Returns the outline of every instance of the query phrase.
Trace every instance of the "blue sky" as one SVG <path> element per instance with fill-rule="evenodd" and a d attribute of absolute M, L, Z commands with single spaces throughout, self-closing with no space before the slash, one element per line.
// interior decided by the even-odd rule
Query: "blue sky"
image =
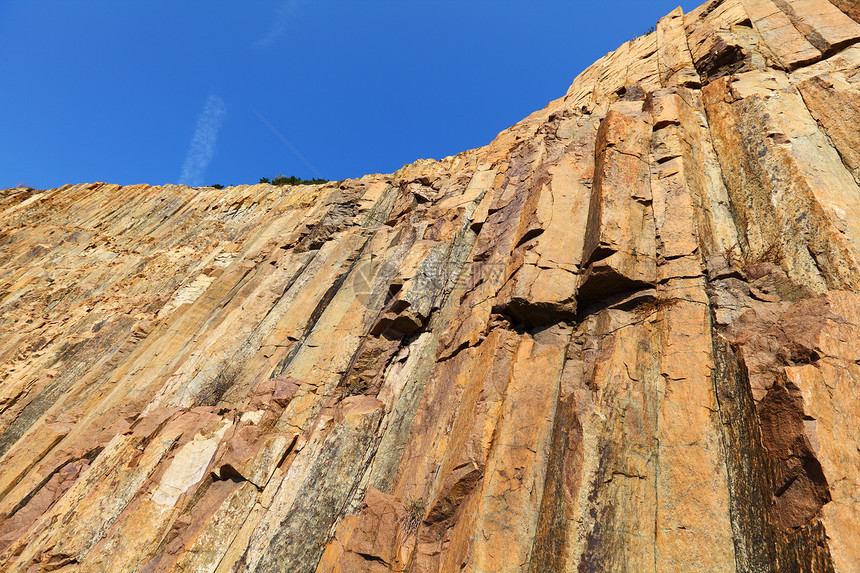
<path fill-rule="evenodd" d="M 78 182 L 229 184 L 256 183 L 260 177 L 280 174 L 337 179 L 391 171 L 418 158 L 442 157 L 489 143 L 496 134 L 564 93 L 574 77 L 595 60 L 645 30 L 678 5 L 678 0 L 531 1 L 291 0 L 230 2 L 215 0 L 0 0 L 0 71 L 5 81 L 0 94 L 0 188 L 22 184 L 43 189 Z M 683 2 L 685 12 L 695 8 L 699 2 Z"/>

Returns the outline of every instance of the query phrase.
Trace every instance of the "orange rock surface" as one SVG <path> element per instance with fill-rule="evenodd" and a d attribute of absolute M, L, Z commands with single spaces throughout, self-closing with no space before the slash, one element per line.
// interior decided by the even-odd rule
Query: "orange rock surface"
<path fill-rule="evenodd" d="M 439 160 L 420 160 L 392 174 L 318 185 L 279 187 L 264 184 L 223 189 L 85 184 L 44 191 L 11 188 L 0 193 L 0 571 L 442 573 L 860 572 L 860 8 L 850 0 L 712 0 L 687 15 L 679 9 L 659 21 L 655 32 L 625 44 L 577 76 L 566 95 L 502 133 L 490 145 Z"/>

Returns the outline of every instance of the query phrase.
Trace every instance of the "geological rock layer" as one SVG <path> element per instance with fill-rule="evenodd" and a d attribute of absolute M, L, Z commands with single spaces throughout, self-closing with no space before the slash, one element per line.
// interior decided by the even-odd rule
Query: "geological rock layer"
<path fill-rule="evenodd" d="M 88 184 L 43 191 L 10 188 L 0 199 L 0 571 L 289 572 L 860 572 L 860 44 L 860 8 L 847 0 L 713 0 L 688 15 L 677 10 L 657 23 L 656 32 L 628 42 L 577 77 L 567 94 L 499 135 L 490 145 L 438 161 L 421 160 L 395 173 L 320 185 L 276 187 L 265 184 L 224 189 Z"/>

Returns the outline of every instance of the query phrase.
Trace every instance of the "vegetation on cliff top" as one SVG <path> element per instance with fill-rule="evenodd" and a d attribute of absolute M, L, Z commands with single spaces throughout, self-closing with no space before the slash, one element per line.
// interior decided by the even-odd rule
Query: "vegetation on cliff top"
<path fill-rule="evenodd" d="M 293 176 L 288 177 L 281 174 L 273 178 L 263 177 L 259 179 L 259 183 L 273 184 L 277 186 L 296 185 L 302 185 L 321 184 L 329 182 L 329 180 L 321 178 L 307 179 L 303 179 L 299 177 Z M 223 189 L 225 185 L 218 184 L 214 184 L 209 186 L 216 189 Z"/>
<path fill-rule="evenodd" d="M 260 178 L 259 183 L 268 183 L 279 186 L 290 185 L 299 185 L 320 184 L 328 182 L 328 180 L 320 178 L 310 179 L 306 180 L 299 177 L 293 176 L 287 177 L 281 174 L 271 179 L 264 177 Z"/>

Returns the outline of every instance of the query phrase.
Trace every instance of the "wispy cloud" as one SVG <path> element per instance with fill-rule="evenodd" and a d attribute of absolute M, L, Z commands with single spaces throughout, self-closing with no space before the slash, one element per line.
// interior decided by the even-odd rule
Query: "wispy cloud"
<path fill-rule="evenodd" d="M 207 99 L 198 119 L 195 131 L 184 163 L 179 181 L 180 184 L 196 187 L 204 185 L 203 178 L 206 169 L 211 161 L 215 148 L 220 127 L 227 112 L 227 108 L 223 99 L 215 95 L 210 95 Z"/>
<path fill-rule="evenodd" d="M 293 24 L 297 16 L 299 7 L 307 2 L 305 0 L 284 0 L 280 5 L 266 33 L 253 42 L 254 48 L 262 48 L 271 46 L 287 32 Z"/>

